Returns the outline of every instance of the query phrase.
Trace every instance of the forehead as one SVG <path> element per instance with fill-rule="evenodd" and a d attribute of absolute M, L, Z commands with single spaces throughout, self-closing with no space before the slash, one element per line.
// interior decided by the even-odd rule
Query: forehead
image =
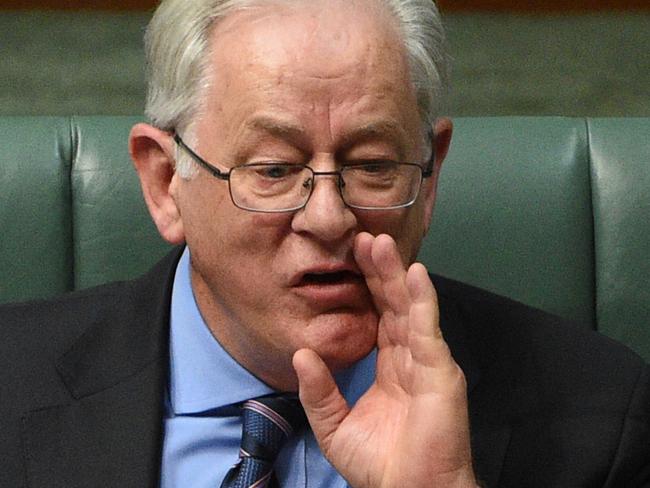
<path fill-rule="evenodd" d="M 212 49 L 218 69 L 239 68 L 232 61 L 244 61 L 249 67 L 256 63 L 277 70 L 299 70 L 326 78 L 339 76 L 345 73 L 354 73 L 360 69 L 359 59 L 365 59 L 372 68 L 382 68 L 382 61 L 395 61 L 395 56 L 402 56 L 403 50 L 396 22 L 383 4 L 375 0 L 313 0 L 293 2 L 272 1 L 258 4 L 230 14 L 216 24 L 212 32 Z"/>
<path fill-rule="evenodd" d="M 249 39 L 249 46 L 260 52 L 270 53 L 274 46 L 267 42 L 272 38 L 277 44 L 286 43 L 292 48 L 284 54 L 292 54 L 294 59 L 304 62 L 310 61 L 301 54 L 316 50 L 324 56 L 345 54 L 354 55 L 358 49 L 368 50 L 375 46 L 389 49 L 396 44 L 396 24 L 385 8 L 379 3 L 373 0 L 350 1 L 330 0 L 315 0 L 311 2 L 298 2 L 290 3 L 274 2 L 257 6 L 235 13 L 227 18 L 215 28 L 216 37 L 236 30 L 236 35 L 253 34 Z"/>
<path fill-rule="evenodd" d="M 404 48 L 396 21 L 381 3 L 375 0 L 314 0 L 294 2 L 271 2 L 231 13 L 215 25 L 211 34 L 209 69 L 211 83 L 206 101 L 210 113 L 237 113 L 245 116 L 263 107 L 280 117 L 291 109 L 298 125 L 304 124 L 306 117 L 317 118 L 343 119 L 342 114 L 370 115 L 380 109 L 392 113 L 395 124 L 404 125 L 397 114 L 406 102 L 412 108 L 414 97 Z"/>

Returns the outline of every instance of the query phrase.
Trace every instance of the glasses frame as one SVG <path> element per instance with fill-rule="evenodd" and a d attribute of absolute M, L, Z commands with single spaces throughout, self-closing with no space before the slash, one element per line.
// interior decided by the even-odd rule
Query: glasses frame
<path fill-rule="evenodd" d="M 246 207 L 237 203 L 233 195 L 230 180 L 231 172 L 237 168 L 255 165 L 265 163 L 266 161 L 255 163 L 246 164 L 232 168 L 226 172 L 221 170 L 201 157 L 191 148 L 186 144 L 177 132 L 173 132 L 173 138 L 177 145 L 186 151 L 198 165 L 207 171 L 214 177 L 221 180 L 228 181 L 229 194 L 232 202 L 236 207 L 247 211 L 265 213 L 276 213 L 295 212 L 305 207 L 309 201 L 313 192 L 315 184 L 311 185 L 309 194 L 305 200 L 301 205 L 285 209 L 259 209 Z M 316 171 L 306 164 L 295 165 L 308 169 L 312 174 L 314 181 L 316 176 L 336 176 L 338 182 L 337 186 L 343 203 L 350 208 L 362 210 L 379 211 L 391 210 L 409 207 L 416 201 L 421 190 L 422 183 L 424 179 L 432 176 L 435 159 L 435 150 L 432 149 L 431 154 L 426 166 L 423 168 L 420 164 L 414 163 L 396 162 L 396 164 L 412 166 L 417 167 L 421 173 L 420 183 L 418 187 L 417 191 L 411 200 L 403 204 L 387 207 L 370 207 L 351 204 L 347 202 L 343 192 L 343 187 L 345 184 L 342 174 L 346 168 L 354 167 L 354 164 L 346 166 L 336 171 Z M 430 138 L 433 146 L 433 135 L 430 133 Z M 358 166 L 364 165 L 368 163 L 359 163 Z"/>

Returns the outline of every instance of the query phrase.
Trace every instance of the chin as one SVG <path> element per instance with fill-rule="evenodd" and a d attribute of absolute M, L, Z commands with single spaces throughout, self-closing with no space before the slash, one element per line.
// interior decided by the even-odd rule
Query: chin
<path fill-rule="evenodd" d="M 310 324 L 309 331 L 305 346 L 315 351 L 323 360 L 333 373 L 349 367 L 369 354 L 376 345 L 378 317 L 374 311 L 362 315 L 356 314 L 351 315 L 334 313 L 321 316 Z"/>
<path fill-rule="evenodd" d="M 339 350 L 330 354 L 322 353 L 321 357 L 333 375 L 350 367 L 367 356 L 373 349 L 376 343 L 372 343 L 363 348 L 359 348 L 343 353 Z"/>

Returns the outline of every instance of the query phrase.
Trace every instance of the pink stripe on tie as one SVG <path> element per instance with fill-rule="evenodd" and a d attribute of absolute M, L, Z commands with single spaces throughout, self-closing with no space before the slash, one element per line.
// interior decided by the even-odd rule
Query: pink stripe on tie
<path fill-rule="evenodd" d="M 279 427 L 286 435 L 288 437 L 292 434 L 293 430 L 290 424 L 281 416 L 276 412 L 262 403 L 255 400 L 249 400 L 244 404 L 244 408 L 258 413 L 266 417 Z"/>
<path fill-rule="evenodd" d="M 270 480 L 272 473 L 273 472 L 270 472 L 261 478 L 249 487 L 250 488 L 265 488 Z"/>

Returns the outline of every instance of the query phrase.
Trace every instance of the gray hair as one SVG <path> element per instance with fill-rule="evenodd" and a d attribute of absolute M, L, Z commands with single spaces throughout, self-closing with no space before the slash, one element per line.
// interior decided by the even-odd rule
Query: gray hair
<path fill-rule="evenodd" d="M 162 0 L 149 25 L 145 35 L 148 87 L 145 113 L 153 125 L 164 130 L 181 132 L 189 145 L 195 144 L 191 128 L 193 120 L 200 116 L 201 98 L 209 83 L 210 72 L 208 68 L 209 36 L 214 23 L 233 12 L 262 4 L 267 0 Z M 448 88 L 448 60 L 444 30 L 438 10 L 433 0 L 377 0 L 381 5 L 385 5 L 395 18 L 401 33 L 407 54 L 421 119 L 425 126 L 429 127 L 445 108 Z M 189 158 L 179 151 L 177 159 L 177 170 L 181 176 L 190 177 L 195 169 Z"/>

